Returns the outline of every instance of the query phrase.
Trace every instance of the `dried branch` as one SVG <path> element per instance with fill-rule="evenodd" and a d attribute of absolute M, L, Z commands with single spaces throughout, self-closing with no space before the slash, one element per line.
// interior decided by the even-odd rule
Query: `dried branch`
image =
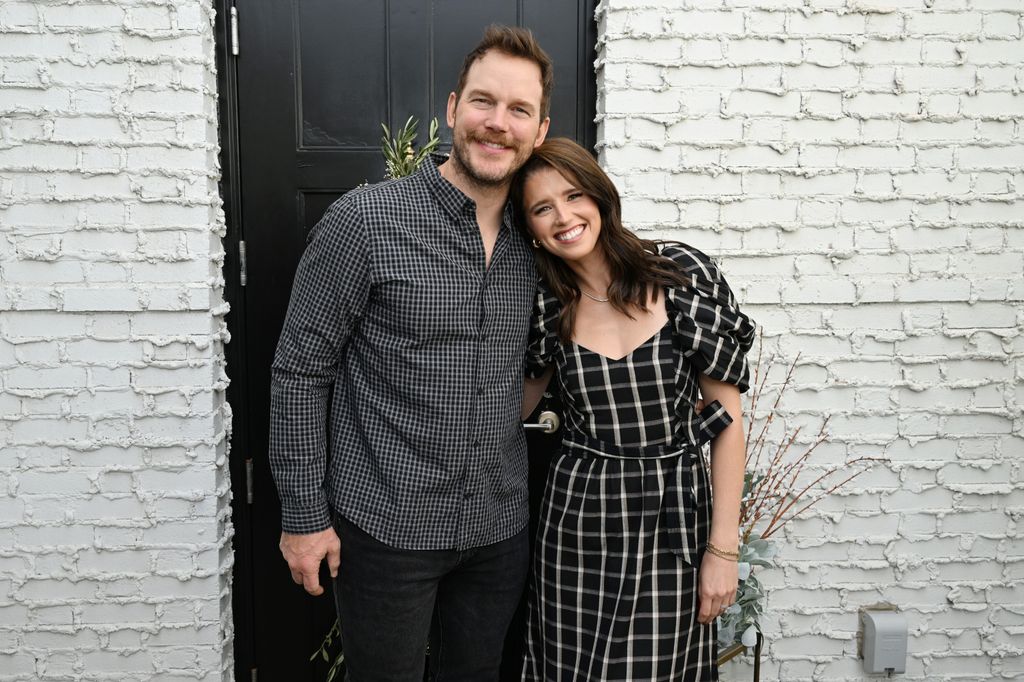
<path fill-rule="evenodd" d="M 861 457 L 830 467 L 807 484 L 801 486 L 799 482 L 815 450 L 827 440 L 829 417 L 825 418 L 813 439 L 797 456 L 790 458 L 790 453 L 795 450 L 802 428 L 785 429 L 779 439 L 769 439 L 769 430 L 777 420 L 780 405 L 791 383 L 800 358 L 799 354 L 790 362 L 769 410 L 763 419 L 756 419 L 756 407 L 763 401 L 771 372 L 778 357 L 773 355 L 764 360 L 762 338 L 759 347 L 749 401 L 751 418 L 747 431 L 747 471 L 741 504 L 740 519 L 741 538 L 745 544 L 753 537 L 767 538 L 830 494 L 840 489 L 883 458 Z M 865 468 L 850 475 L 806 499 L 811 490 L 823 485 L 842 470 L 859 464 L 868 464 Z M 807 503 L 793 511 L 802 499 Z M 761 421 L 759 428 L 754 421 Z"/>
<path fill-rule="evenodd" d="M 855 478 L 866 472 L 867 468 L 857 471 L 815 496 L 805 505 L 788 517 L 782 520 L 783 515 L 798 502 L 801 497 L 810 489 L 838 471 L 838 467 L 827 471 L 797 493 L 793 495 L 793 499 L 781 509 L 760 535 L 762 539 L 768 538 L 792 519 L 798 516 L 822 499 L 841 488 Z M 882 458 L 866 457 L 859 457 L 844 464 L 845 467 L 865 462 L 879 462 L 886 461 Z"/>

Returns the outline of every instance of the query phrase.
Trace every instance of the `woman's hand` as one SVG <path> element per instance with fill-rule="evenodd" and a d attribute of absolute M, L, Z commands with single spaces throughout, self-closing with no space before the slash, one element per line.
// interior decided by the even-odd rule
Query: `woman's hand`
<path fill-rule="evenodd" d="M 698 623 L 709 624 L 735 601 L 738 585 L 738 566 L 736 561 L 722 558 L 714 555 L 709 552 L 705 552 L 698 574 L 698 598 L 699 602 Z"/>

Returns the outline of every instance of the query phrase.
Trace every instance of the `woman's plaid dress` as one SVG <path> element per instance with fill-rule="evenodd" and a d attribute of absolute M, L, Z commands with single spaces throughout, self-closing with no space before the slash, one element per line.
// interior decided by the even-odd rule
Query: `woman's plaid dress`
<path fill-rule="evenodd" d="M 562 344 L 556 336 L 559 302 L 543 290 L 538 294 L 527 361 L 527 373 L 535 377 L 554 362 L 565 411 L 563 448 L 551 467 L 543 500 L 530 590 L 524 680 L 573 682 L 622 680 L 673 681 L 717 680 L 714 626 L 697 623 L 697 573 L 710 526 L 710 485 L 698 447 L 732 421 L 716 401 L 698 415 L 693 408 L 698 398 L 698 371 L 747 390 L 746 353 L 753 339 L 753 324 L 739 309 L 718 269 L 707 256 L 685 245 L 672 245 L 661 249 L 691 278 L 691 286 L 666 289 L 667 324 L 650 339 L 623 358 L 613 360 L 573 343 Z"/>

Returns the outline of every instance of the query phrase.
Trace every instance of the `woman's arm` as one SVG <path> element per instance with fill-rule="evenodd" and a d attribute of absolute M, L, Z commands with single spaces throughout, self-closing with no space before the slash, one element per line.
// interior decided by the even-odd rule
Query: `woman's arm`
<path fill-rule="evenodd" d="M 703 399 L 709 403 L 717 399 L 733 419 L 732 423 L 711 442 L 711 481 L 713 492 L 712 520 L 709 543 L 730 553 L 738 550 L 739 513 L 743 487 L 746 453 L 740 393 L 737 386 L 701 375 L 700 386 Z M 711 623 L 727 605 L 733 604 L 738 583 L 737 563 L 706 552 L 699 573 L 700 593 L 700 610 L 697 619 L 703 623 Z"/>
<path fill-rule="evenodd" d="M 547 387 L 553 373 L 554 365 L 548 367 L 540 377 L 534 378 L 528 377 L 524 379 L 524 391 L 521 420 L 527 419 L 537 406 L 541 399 Z"/>

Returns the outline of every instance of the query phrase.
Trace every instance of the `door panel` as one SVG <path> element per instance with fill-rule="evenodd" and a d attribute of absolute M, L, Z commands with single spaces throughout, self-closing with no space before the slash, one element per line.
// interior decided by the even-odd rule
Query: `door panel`
<path fill-rule="evenodd" d="M 302 0 L 296 9 L 297 39 L 297 77 L 300 130 L 300 149 L 375 147 L 380 139 L 380 121 L 387 121 L 389 116 L 388 87 L 388 2 L 338 2 L 334 0 Z M 325 46 L 331 46 L 329 54 L 324 53 Z M 379 30 L 366 29 L 379 26 Z"/>
<path fill-rule="evenodd" d="M 420 120 L 421 142 L 431 117 L 439 117 L 443 150 L 451 141 L 444 119 L 445 105 L 466 52 L 477 43 L 485 25 L 495 22 L 530 26 L 556 64 L 550 135 L 565 135 L 591 147 L 594 139 L 594 0 L 555 3 L 545 0 L 237 0 L 241 51 L 233 63 L 238 116 L 222 129 L 237 130 L 238 175 L 228 180 L 240 197 L 226 244 L 229 255 L 238 254 L 239 239 L 246 243 L 247 285 L 226 288 L 232 308 L 228 374 L 234 379 L 228 395 L 234 411 L 232 470 L 236 477 L 251 458 L 253 504 L 245 504 L 245 481 L 235 481 L 236 621 L 236 680 L 248 679 L 254 667 L 261 682 L 323 680 L 324 666 L 307 662 L 334 618 L 331 595 L 313 599 L 293 584 L 277 547 L 280 531 L 279 504 L 267 461 L 270 365 L 287 306 L 293 275 L 311 229 L 332 201 L 353 187 L 382 179 L 386 168 L 379 150 L 381 121 L 396 129 L 411 115 Z M 557 439 L 530 434 L 532 478 L 542 482 L 546 458 Z M 236 144 L 231 138 L 223 140 L 226 149 Z"/>
<path fill-rule="evenodd" d="M 323 191 L 300 191 L 298 198 L 298 221 L 303 229 L 304 238 L 308 238 L 310 232 L 330 205 L 340 197 L 345 192 Z"/>

